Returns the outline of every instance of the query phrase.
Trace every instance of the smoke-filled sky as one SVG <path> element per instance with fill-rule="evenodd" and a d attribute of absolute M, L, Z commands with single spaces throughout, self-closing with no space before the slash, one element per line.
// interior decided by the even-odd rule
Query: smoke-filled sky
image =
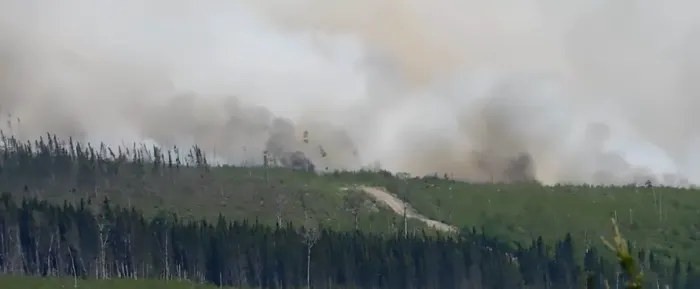
<path fill-rule="evenodd" d="M 545 182 L 627 183 L 649 179 L 675 186 L 684 180 L 700 185 L 700 115 L 694 114 L 700 107 L 700 2 L 687 0 L 576 0 L 568 1 L 546 0 L 197 0 L 5 0 L 0 3 L 0 113 L 13 124 L 4 128 L 23 138 L 35 137 L 48 131 L 94 142 L 118 143 L 153 142 L 165 146 L 198 144 L 221 160 L 233 163 L 261 161 L 263 149 L 279 154 L 303 151 L 320 167 L 355 169 L 379 163 L 384 169 L 421 174 L 440 172 L 467 179 L 504 181 L 532 178 Z M 302 142 L 303 131 L 309 131 L 309 143 Z M 322 159 L 319 146 L 328 154 Z"/>

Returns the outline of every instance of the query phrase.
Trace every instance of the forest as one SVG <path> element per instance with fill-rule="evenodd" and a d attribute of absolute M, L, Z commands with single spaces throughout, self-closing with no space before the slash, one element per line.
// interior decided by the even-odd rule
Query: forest
<path fill-rule="evenodd" d="M 4 135 L 0 163 L 0 268 L 3 275 L 28 280 L 32 277 L 70 279 L 75 286 L 89 280 L 159 280 L 241 288 L 601 288 L 605 280 L 613 287 L 622 288 L 629 278 L 616 263 L 614 255 L 604 249 L 599 235 L 583 240 L 570 233 L 544 237 L 530 232 L 531 238 L 511 239 L 497 233 L 499 223 L 475 223 L 454 234 L 433 231 L 381 209 L 354 205 L 355 210 L 348 210 L 349 196 L 329 195 L 328 186 L 346 183 L 349 178 L 386 178 L 385 173 L 360 172 L 351 177 L 340 172 L 321 178 L 310 172 L 297 172 L 284 168 L 239 168 L 239 175 L 223 176 L 234 170 L 209 164 L 204 154 L 196 147 L 186 152 L 139 146 L 112 149 L 101 145 L 96 147 L 48 135 L 33 142 L 22 142 Z M 691 255 L 673 255 L 674 251 L 664 251 L 631 238 L 628 243 L 632 255 L 638 260 L 646 288 L 700 288 L 700 278 Z M 221 202 L 195 210 L 182 205 L 202 198 Z M 418 191 L 406 189 L 408 182 L 396 182 L 390 190 Z M 364 210 L 361 222 L 354 218 L 360 208 Z M 434 184 L 426 180 L 414 180 L 427 187 Z M 624 233 L 635 222 L 625 225 L 620 221 Z M 169 198 L 181 198 L 181 203 L 173 203 Z M 696 193 L 690 189 L 677 194 Z M 216 195 L 219 199 L 211 199 L 205 194 Z M 606 234 L 610 234 L 609 215 L 608 220 Z M 444 183 L 458 184 L 450 180 L 440 180 Z M 647 213 L 656 219 L 656 211 Z"/>
<path fill-rule="evenodd" d="M 188 281 L 247 288 L 534 288 L 603 288 L 603 280 L 611 280 L 624 284 L 627 278 L 593 246 L 584 252 L 582 263 L 577 260 L 574 241 L 569 234 L 550 248 L 539 238 L 526 245 L 513 248 L 498 239 L 489 237 L 475 228 L 453 236 L 418 234 L 367 234 L 360 231 L 339 232 L 320 227 L 296 227 L 289 223 L 284 226 L 270 227 L 251 221 L 229 221 L 222 217 L 215 221 L 184 221 L 175 213 L 147 219 L 138 210 L 112 205 L 107 197 L 101 202 L 81 200 L 77 206 L 67 203 L 61 206 L 32 198 L 17 200 L 5 193 L 0 201 L 0 267 L 3 274 L 52 277 L 71 277 L 76 279 L 155 279 Z M 659 284 L 673 288 L 698 288 L 700 280 L 691 263 L 683 264 L 678 260 L 672 268 L 666 267 L 650 253 L 639 250 L 636 254 L 642 262 L 649 289 Z"/>

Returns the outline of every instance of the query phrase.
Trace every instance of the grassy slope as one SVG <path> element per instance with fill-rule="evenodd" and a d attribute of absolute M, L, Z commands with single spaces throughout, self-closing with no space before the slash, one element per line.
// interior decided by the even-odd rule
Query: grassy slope
<path fill-rule="evenodd" d="M 276 200 L 281 192 L 287 200 L 284 210 L 284 220 L 300 223 L 304 220 L 301 195 L 312 218 L 336 229 L 348 229 L 353 227 L 352 215 L 344 209 L 343 197 L 350 192 L 340 189 L 356 183 L 384 187 L 406 198 L 421 214 L 456 226 L 485 227 L 487 233 L 505 237 L 517 241 L 529 241 L 534 236 L 542 236 L 549 240 L 561 239 L 566 232 L 571 232 L 576 240 L 587 240 L 598 245 L 599 237 L 609 231 L 609 218 L 616 212 L 621 226 L 629 238 L 641 246 L 654 249 L 664 254 L 681 256 L 686 260 L 700 261 L 700 251 L 694 243 L 700 239 L 700 191 L 665 188 L 638 188 L 544 187 L 536 185 L 481 185 L 441 180 L 409 180 L 404 183 L 377 173 L 349 173 L 321 176 L 281 169 L 243 168 L 212 168 L 211 173 L 202 174 L 193 168 L 185 169 L 173 176 L 149 177 L 144 189 L 130 189 L 124 182 L 101 190 L 118 203 L 134 205 L 147 212 L 176 211 L 182 216 L 215 218 L 219 213 L 234 219 L 257 218 L 266 223 L 275 224 Z M 385 231 L 391 228 L 402 227 L 401 218 L 374 204 L 365 195 L 355 193 L 365 199 L 360 219 L 362 228 L 374 231 Z M 64 193 L 47 193 L 41 195 L 59 202 L 72 197 Z M 661 196 L 663 217 L 659 218 L 657 196 Z M 411 227 L 419 227 L 418 222 L 412 222 Z"/>
<path fill-rule="evenodd" d="M 532 240 L 532 236 L 542 236 L 548 240 L 561 239 L 564 234 L 571 232 L 575 240 L 587 240 L 592 244 L 599 244 L 599 238 L 609 232 L 610 217 L 617 215 L 620 227 L 636 245 L 654 249 L 662 254 L 679 256 L 685 260 L 700 261 L 700 249 L 697 245 L 700 240 L 700 191 L 671 188 L 599 187 L 569 186 L 545 187 L 533 184 L 504 185 L 488 184 L 472 184 L 433 179 L 429 180 L 409 180 L 397 188 L 397 181 L 370 174 L 347 174 L 343 179 L 386 187 L 405 198 L 419 211 L 428 217 L 459 226 L 484 226 L 487 233 L 507 237 L 512 240 Z"/>
<path fill-rule="evenodd" d="M 56 203 L 75 202 L 80 198 L 90 198 L 100 200 L 107 196 L 115 203 L 127 206 L 134 206 L 150 216 L 163 212 L 175 212 L 181 217 L 197 220 L 203 218 L 214 220 L 221 214 L 232 220 L 248 219 L 271 225 L 277 223 L 278 200 L 282 195 L 285 200 L 282 211 L 283 222 L 291 221 L 296 224 L 317 223 L 336 229 L 345 230 L 354 228 L 354 218 L 345 205 L 345 197 L 349 196 L 360 199 L 359 222 L 361 228 L 368 231 L 383 232 L 396 229 L 403 226 L 402 219 L 361 193 L 351 190 L 343 190 L 345 182 L 340 179 L 329 177 L 320 177 L 312 173 L 297 172 L 285 169 L 219 167 L 213 168 L 208 172 L 196 168 L 188 167 L 170 175 L 165 173 L 161 176 L 148 175 L 143 181 L 121 176 L 109 181 L 109 185 L 101 184 L 98 194 L 91 191 L 71 193 L 69 189 L 58 186 L 31 192 L 31 194 Z M 424 224 L 410 219 L 409 223 L 412 228 L 425 228 Z"/>
<path fill-rule="evenodd" d="M 222 288 L 210 285 L 192 284 L 194 283 L 172 281 L 168 282 L 155 280 L 134 280 L 115 279 L 111 280 L 77 280 L 77 288 L 86 289 L 182 289 L 209 289 Z M 46 278 L 24 277 L 0 276 L 0 288 L 5 289 L 48 289 L 75 288 L 74 280 L 70 278 Z"/>

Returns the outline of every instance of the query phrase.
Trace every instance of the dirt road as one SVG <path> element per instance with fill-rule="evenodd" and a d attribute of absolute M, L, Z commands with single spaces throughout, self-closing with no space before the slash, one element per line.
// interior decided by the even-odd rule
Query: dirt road
<path fill-rule="evenodd" d="M 442 222 L 430 219 L 420 214 L 415 209 L 411 208 L 409 204 L 405 204 L 402 200 L 385 190 L 380 188 L 361 186 L 360 189 L 361 189 L 376 200 L 385 204 L 397 214 L 402 215 L 404 214 L 404 205 L 406 205 L 406 214 L 408 218 L 420 220 L 430 227 L 434 228 L 441 231 L 450 232 L 458 231 L 456 227 L 446 224 Z"/>

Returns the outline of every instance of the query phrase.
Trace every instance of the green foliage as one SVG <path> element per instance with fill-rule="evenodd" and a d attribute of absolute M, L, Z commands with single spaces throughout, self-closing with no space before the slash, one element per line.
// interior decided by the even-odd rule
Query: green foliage
<path fill-rule="evenodd" d="M 625 285 L 625 289 L 642 289 L 643 285 L 643 275 L 639 270 L 639 266 L 628 247 L 628 242 L 624 238 L 620 232 L 616 219 L 612 218 L 612 222 L 614 235 L 613 238 L 614 245 L 612 244 L 603 237 L 600 238 L 606 246 L 613 252 L 615 253 L 618 260 L 620 269 L 625 276 L 627 280 Z M 606 283 L 606 287 L 610 287 Z"/>

